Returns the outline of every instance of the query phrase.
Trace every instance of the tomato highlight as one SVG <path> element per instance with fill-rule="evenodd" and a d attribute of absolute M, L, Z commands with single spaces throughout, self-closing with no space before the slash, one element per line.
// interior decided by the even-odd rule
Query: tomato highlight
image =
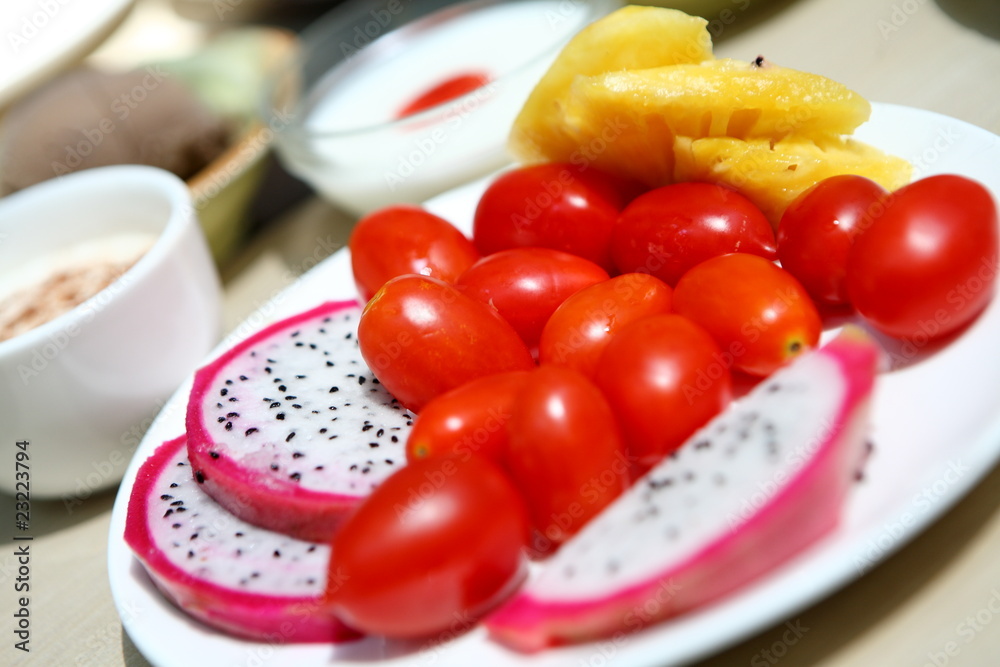
<path fill-rule="evenodd" d="M 601 355 L 613 336 L 631 322 L 653 315 L 670 312 L 673 291 L 666 283 L 651 275 L 639 273 L 627 273 L 582 289 L 565 300 L 554 312 L 543 329 L 539 345 L 539 360 L 541 364 L 551 364 L 570 367 L 593 379 Z"/>
<path fill-rule="evenodd" d="M 464 461 L 447 456 L 419 461 L 401 469 L 378 486 L 333 537 L 326 600 L 332 612 L 360 632 L 396 638 L 422 638 L 449 630 L 457 619 L 465 619 L 467 628 L 510 593 L 525 574 L 525 545 L 529 534 L 527 513 L 522 498 L 507 476 L 494 464 L 481 456 Z"/>
<path fill-rule="evenodd" d="M 697 429 L 728 405 L 732 397 L 732 385 L 729 364 L 709 332 L 686 318 L 675 314 L 661 314 L 643 318 L 624 327 L 610 339 L 596 369 L 595 381 L 606 397 L 622 428 L 628 453 L 633 463 L 633 477 L 641 475 L 678 447 Z"/>
<path fill-rule="evenodd" d="M 611 251 L 616 268 L 622 272 L 649 272 L 673 287 L 684 272 L 706 259 L 731 252 L 751 253 L 769 259 L 776 258 L 776 243 L 771 225 L 763 213 L 747 198 L 731 189 L 715 184 L 699 182 L 683 182 L 657 188 L 635 198 L 618 216 L 611 241 Z"/>
<path fill-rule="evenodd" d="M 850 303 L 846 285 L 848 256 L 857 236 L 874 221 L 874 216 L 884 209 L 882 199 L 888 194 L 884 188 L 867 178 L 853 175 L 839 175 L 821 181 L 798 197 L 784 212 L 777 231 L 778 257 L 782 266 L 801 282 L 813 299 L 822 304 L 839 305 Z"/>
<path fill-rule="evenodd" d="M 479 254 L 470 240 L 449 222 L 417 206 L 407 205 L 394 205 L 373 212 L 356 222 L 348 241 L 353 275 L 359 292 L 364 300 L 370 299 L 386 281 L 401 275 L 418 273 L 452 283 L 469 267 L 479 259 Z"/>
<path fill-rule="evenodd" d="M 629 462 L 625 453 L 618 424 L 606 400 L 598 388 L 583 375 L 571 369 L 549 366 L 534 370 L 514 403 L 511 416 L 506 466 L 525 499 L 537 534 L 533 546 L 535 553 L 544 553 L 564 542 L 619 495 L 628 485 Z"/>
<path fill-rule="evenodd" d="M 569 297 L 584 288 L 608 280 L 608 273 L 595 263 L 578 256 L 547 248 L 528 247 L 503 250 L 482 258 L 462 274 L 455 283 L 456 287 L 465 294 L 496 309 L 518 333 L 529 349 L 537 346 L 543 328 L 554 311 Z"/>
<path fill-rule="evenodd" d="M 514 329 L 492 308 L 463 294 L 454 287 L 442 281 L 424 276 L 406 275 L 389 280 L 367 304 L 359 322 L 358 337 L 361 354 L 376 377 L 406 408 L 418 412 L 434 397 L 477 378 L 506 371 L 529 370 L 536 366 L 531 354 Z"/>
<path fill-rule="evenodd" d="M 454 454 L 465 460 L 474 455 L 484 456 L 499 464 L 503 463 L 507 448 L 509 424 L 514 402 L 530 376 L 529 371 L 514 371 L 490 375 L 474 380 L 449 391 L 430 401 L 418 415 L 406 444 L 407 461 L 413 462 L 422 459 Z"/>
<path fill-rule="evenodd" d="M 727 357 L 732 359 L 733 368 L 754 376 L 766 376 L 792 359 L 818 344 L 822 328 L 822 321 L 816 306 L 800 283 L 788 272 L 764 258 L 744 253 L 733 253 L 712 258 L 690 269 L 679 281 L 674 291 L 674 312 L 689 318 L 709 332 Z"/>
<path fill-rule="evenodd" d="M 517 247 L 543 247 L 570 253 L 592 261 L 609 272 L 614 270 L 610 249 L 610 241 L 616 218 L 631 196 L 631 186 L 592 167 L 583 169 L 571 163 L 544 163 L 514 168 L 503 173 L 490 183 L 478 202 L 473 221 L 473 241 L 483 256 L 502 250 Z"/>
<path fill-rule="evenodd" d="M 995 289 L 998 252 L 998 220 L 996 204 L 988 190 L 979 183 L 958 175 L 937 175 L 916 181 L 886 197 L 884 211 L 855 241 L 849 255 L 846 283 L 850 300 L 861 315 L 877 329 L 893 337 L 934 340 L 949 335 L 972 321 L 992 299 Z"/>

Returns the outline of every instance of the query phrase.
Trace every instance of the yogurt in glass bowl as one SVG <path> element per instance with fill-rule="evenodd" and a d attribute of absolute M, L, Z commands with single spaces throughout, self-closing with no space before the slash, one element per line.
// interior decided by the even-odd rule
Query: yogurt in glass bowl
<path fill-rule="evenodd" d="M 358 216 L 390 203 L 418 203 L 510 164 L 506 143 L 512 123 L 528 95 L 565 43 L 585 26 L 623 4 L 612 0 L 483 0 L 420 3 L 389 0 L 385 3 L 349 2 L 337 7 L 303 32 L 301 56 L 282 69 L 269 88 L 262 111 L 270 127 L 276 131 L 276 149 L 286 168 L 316 189 L 325 199 Z"/>

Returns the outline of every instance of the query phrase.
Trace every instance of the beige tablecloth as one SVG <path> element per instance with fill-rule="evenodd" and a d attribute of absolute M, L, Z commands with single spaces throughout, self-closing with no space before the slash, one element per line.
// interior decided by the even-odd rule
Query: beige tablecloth
<path fill-rule="evenodd" d="M 851 667 L 865 665 L 982 667 L 1000 664 L 1000 470 L 992 472 L 962 501 L 931 528 L 860 579 L 781 624 L 748 639 L 699 664 L 706 666 L 752 665 Z M 1000 134 L 1000 6 L 993 0 L 806 0 L 791 1 L 732 0 L 730 11 L 711 24 L 719 55 L 750 59 L 761 53 L 773 61 L 840 80 L 872 100 L 898 103 L 942 112 Z M 114 492 L 105 492 L 73 506 L 36 502 L 33 507 L 30 576 L 31 652 L 26 654 L 14 648 L 15 585 L 18 565 L 10 530 L 0 531 L 0 664 L 139 666 L 148 665 L 123 631 L 110 593 L 106 571 L 108 528 Z M 226 322 L 231 328 L 289 279 L 287 271 L 301 267 L 316 238 L 345 239 L 348 223 L 319 200 L 309 200 L 271 225 L 227 275 Z M 124 28 L 134 28 L 151 15 L 163 16 L 163 3 L 151 0 L 140 3 Z M 0 495 L 4 517 L 13 517 L 13 498 Z"/>

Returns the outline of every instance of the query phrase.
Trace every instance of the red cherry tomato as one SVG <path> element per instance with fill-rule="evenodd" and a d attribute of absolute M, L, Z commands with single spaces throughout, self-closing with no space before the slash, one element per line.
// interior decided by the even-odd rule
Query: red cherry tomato
<path fill-rule="evenodd" d="M 744 252 L 775 259 L 776 247 L 773 230 L 765 215 L 746 197 L 720 185 L 697 182 L 684 182 L 660 187 L 639 196 L 626 207 L 618 218 L 612 238 L 612 255 L 616 268 L 622 272 L 648 272 L 673 286 L 686 270 L 711 257 L 732 252 Z"/>
<path fill-rule="evenodd" d="M 508 248 L 537 246 L 560 250 L 589 259 L 610 272 L 613 268 L 609 244 L 616 217 L 629 198 L 625 187 L 613 177 L 591 168 L 581 171 L 578 166 L 568 163 L 545 163 L 510 170 L 499 176 L 487 187 L 478 204 L 474 217 L 473 241 L 483 256 Z"/>
<path fill-rule="evenodd" d="M 620 494 L 627 486 L 629 466 L 615 418 L 602 394 L 586 377 L 571 369 L 549 366 L 534 370 L 514 404 L 510 423 L 507 468 L 526 499 L 539 539 L 534 546 L 541 553 L 565 541 Z"/>
<path fill-rule="evenodd" d="M 525 571 L 524 548 L 529 535 L 528 519 L 523 499 L 505 474 L 493 463 L 479 456 L 463 462 L 450 456 L 411 463 L 384 481 L 343 525 L 333 539 L 326 598 L 333 613 L 360 632 L 395 638 L 420 638 L 453 629 L 456 619 L 470 623 L 504 598 Z"/>
<path fill-rule="evenodd" d="M 537 345 L 542 329 L 555 309 L 568 297 L 583 288 L 608 279 L 608 274 L 604 269 L 590 261 L 572 254 L 546 248 L 530 247 L 505 250 L 484 257 L 462 274 L 455 284 L 463 293 L 495 308 L 514 328 L 529 347 Z"/>
<path fill-rule="evenodd" d="M 885 211 L 856 239 L 848 260 L 847 288 L 852 302 L 860 314 L 878 329 L 890 336 L 934 339 L 952 332 L 968 323 L 986 306 L 994 292 L 998 251 L 998 226 L 996 205 L 989 191 L 977 182 L 958 175 L 938 175 L 919 180 L 898 190 L 887 198 Z"/>
<path fill-rule="evenodd" d="M 732 397 L 732 386 L 728 360 L 708 332 L 684 317 L 674 314 L 661 314 L 644 318 L 624 327 L 611 338 L 597 367 L 595 381 L 607 398 L 622 427 L 629 456 L 635 463 L 635 475 L 643 473 L 681 445 L 695 431 L 728 405 Z"/>
<path fill-rule="evenodd" d="M 672 289 L 658 278 L 647 274 L 627 273 L 583 289 L 566 299 L 551 316 L 543 329 L 539 345 L 539 363 L 570 367 L 593 379 L 600 356 L 610 340 L 617 332 L 630 323 L 646 316 L 670 312 Z"/>
<path fill-rule="evenodd" d="M 484 86 L 492 80 L 488 74 L 481 72 L 474 72 L 452 76 L 433 86 L 402 107 L 396 115 L 397 120 L 452 100 L 474 91 Z"/>
<path fill-rule="evenodd" d="M 407 460 L 412 461 L 455 453 L 464 461 L 474 455 L 486 456 L 499 464 L 503 463 L 508 441 L 508 426 L 514 401 L 530 374 L 526 371 L 514 371 L 486 376 L 462 385 L 431 400 L 421 411 L 406 442 Z"/>
<path fill-rule="evenodd" d="M 397 276 L 411 273 L 431 276 L 451 283 L 479 258 L 479 254 L 470 240 L 449 222 L 419 207 L 410 205 L 394 205 L 368 214 L 356 223 L 348 242 L 354 278 L 363 299 L 370 299 L 385 282 Z"/>
<path fill-rule="evenodd" d="M 873 214 L 882 210 L 881 200 L 888 192 L 874 181 L 858 175 L 837 175 L 821 181 L 800 195 L 783 213 L 777 233 L 778 254 L 782 267 L 795 276 L 816 302 L 834 305 L 848 303 L 846 280 L 848 254 L 857 235 L 871 223 Z"/>
<path fill-rule="evenodd" d="M 709 332 L 736 369 L 755 376 L 766 376 L 795 357 L 818 343 L 822 325 L 818 311 L 803 287 L 791 274 L 764 258 L 742 253 L 734 253 L 709 259 L 685 273 L 674 290 L 674 311 L 689 318 Z"/>
<path fill-rule="evenodd" d="M 477 378 L 496 373 L 534 368 L 534 362 L 529 351 L 513 329 L 494 309 L 461 293 L 451 285 L 430 277 L 407 275 L 389 280 L 364 308 L 358 327 L 359 348 L 365 361 L 385 388 L 407 408 L 418 412 L 434 397 Z"/>

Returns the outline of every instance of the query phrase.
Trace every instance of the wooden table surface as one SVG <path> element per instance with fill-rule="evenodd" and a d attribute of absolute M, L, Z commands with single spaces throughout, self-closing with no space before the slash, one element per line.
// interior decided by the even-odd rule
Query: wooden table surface
<path fill-rule="evenodd" d="M 1000 664 L 1000 472 L 997 468 L 933 526 L 861 578 L 784 622 L 697 664 L 703 667 L 750 665 L 849 667 L 872 665 L 980 667 Z M 903 104 L 945 113 L 1000 134 L 1000 6 L 993 0 L 803 0 L 791 1 L 733 0 L 728 14 L 711 24 L 718 55 L 750 59 L 761 53 L 775 62 L 837 79 L 873 100 Z M 107 491 L 74 504 L 34 502 L 31 551 L 31 653 L 15 650 L 12 619 L 16 601 L 14 590 L 18 564 L 9 532 L 0 536 L 0 664 L 140 666 L 148 665 L 123 630 L 109 590 L 106 561 L 109 523 L 115 491 Z M 310 197 L 270 223 L 226 273 L 225 322 L 231 328 L 285 284 L 322 237 L 342 244 L 351 222 L 321 201 Z M 141 0 L 122 30 L 133 30 L 151 15 L 164 17 L 165 7 L 159 0 Z M 5 516 L 13 516 L 13 498 L 0 494 Z M 176 22 L 186 40 L 202 29 Z"/>

